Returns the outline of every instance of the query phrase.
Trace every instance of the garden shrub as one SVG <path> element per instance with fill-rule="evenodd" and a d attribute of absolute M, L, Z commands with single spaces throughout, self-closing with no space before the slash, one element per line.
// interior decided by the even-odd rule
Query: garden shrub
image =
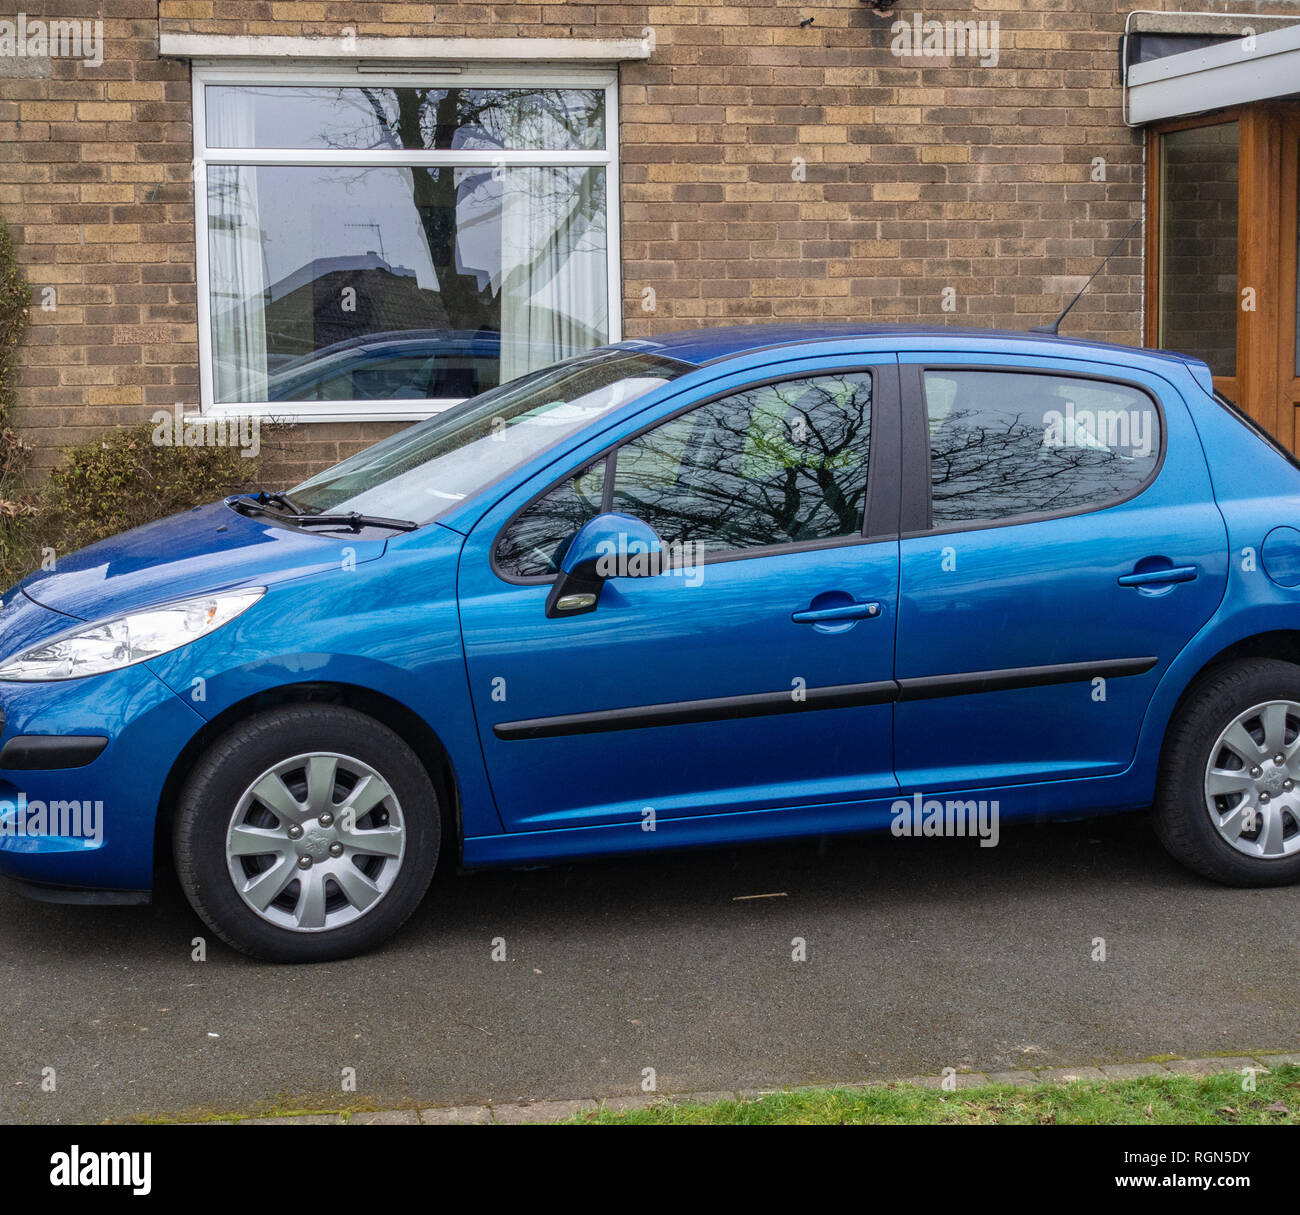
<path fill-rule="evenodd" d="M 64 465 L 53 470 L 41 496 L 39 533 L 61 555 L 119 532 L 255 486 L 258 458 L 244 458 L 236 446 L 157 446 L 152 440 L 153 422 L 133 427 L 114 430 L 97 439 L 68 449 Z"/>

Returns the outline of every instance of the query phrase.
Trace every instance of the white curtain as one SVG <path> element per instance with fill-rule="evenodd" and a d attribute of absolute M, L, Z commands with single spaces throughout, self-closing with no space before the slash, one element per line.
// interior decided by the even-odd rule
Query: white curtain
<path fill-rule="evenodd" d="M 268 398 L 266 311 L 268 283 L 259 218 L 256 168 L 213 166 L 208 169 L 209 289 L 211 302 L 215 401 L 263 403 Z M 218 146 L 253 147 L 253 106 L 232 89 L 210 118 Z"/>
<path fill-rule="evenodd" d="M 608 340 L 608 290 L 605 212 L 600 196 L 602 169 L 510 168 L 503 184 L 501 226 L 501 379 L 502 383 Z"/>

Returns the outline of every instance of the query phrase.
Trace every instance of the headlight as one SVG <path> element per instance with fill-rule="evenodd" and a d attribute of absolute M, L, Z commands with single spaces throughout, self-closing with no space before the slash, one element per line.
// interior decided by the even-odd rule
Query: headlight
<path fill-rule="evenodd" d="M 252 606 L 265 594 L 265 587 L 207 595 L 175 602 L 86 626 L 24 651 L 0 666 L 0 681 L 30 682 L 64 680 L 93 675 L 139 663 L 176 649 L 216 630 Z"/>

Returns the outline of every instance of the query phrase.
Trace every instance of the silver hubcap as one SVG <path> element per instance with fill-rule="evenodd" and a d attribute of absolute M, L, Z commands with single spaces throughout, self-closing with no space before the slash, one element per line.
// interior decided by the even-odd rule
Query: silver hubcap
<path fill-rule="evenodd" d="M 1290 701 L 1272 701 L 1254 706 L 1238 716 L 1225 728 L 1212 748 L 1204 782 L 1204 795 L 1211 819 L 1222 838 L 1243 854 L 1260 859 L 1280 859 L 1300 852 L 1300 704 Z"/>
<path fill-rule="evenodd" d="M 399 803 L 388 783 L 369 764 L 337 753 L 311 753 L 287 759 L 259 776 L 240 797 L 227 830 L 226 856 L 229 873 L 241 898 L 257 915 L 276 926 L 299 932 L 318 932 L 336 929 L 365 915 L 383 898 L 398 877 L 405 850 L 405 824 Z"/>

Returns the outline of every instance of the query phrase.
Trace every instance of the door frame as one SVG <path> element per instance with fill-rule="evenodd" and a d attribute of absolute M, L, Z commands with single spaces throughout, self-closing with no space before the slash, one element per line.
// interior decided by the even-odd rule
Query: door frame
<path fill-rule="evenodd" d="M 900 371 L 903 462 L 924 471 L 916 476 L 902 475 L 899 536 L 904 539 L 1007 527 L 1040 521 L 1089 514 L 1115 507 L 1142 494 L 1157 480 L 1164 466 L 1168 449 L 1169 423 L 1165 405 L 1159 394 L 1143 381 L 1107 371 L 1087 370 L 1068 356 L 1020 355 L 1026 362 L 1008 362 L 989 352 L 900 352 Z M 979 520 L 933 528 L 932 519 L 931 453 L 928 410 L 925 392 L 925 372 L 945 370 L 1036 375 L 1083 380 L 1125 387 L 1144 394 L 1153 404 L 1159 424 L 1160 447 L 1155 465 L 1147 479 L 1135 489 L 1117 497 L 1086 507 L 1022 515 L 1004 520 Z"/>
<path fill-rule="evenodd" d="M 1276 102 L 1245 105 L 1153 124 L 1146 131 L 1146 197 L 1144 346 L 1157 348 L 1160 340 L 1161 136 L 1176 131 L 1237 122 L 1239 131 L 1238 172 L 1236 375 L 1213 377 L 1216 387 L 1292 450 L 1300 449 L 1300 431 L 1297 427 L 1300 399 L 1300 380 L 1295 363 L 1297 212 L 1297 144 L 1300 140 L 1300 104 Z M 1240 293 L 1246 286 L 1255 288 L 1255 310 L 1242 311 Z"/>
<path fill-rule="evenodd" d="M 516 576 L 501 570 L 496 559 L 497 539 L 529 508 L 568 480 L 605 462 L 604 510 L 609 510 L 619 449 L 660 426 L 718 400 L 779 383 L 838 374 L 868 373 L 872 381 L 871 416 L 868 462 L 868 482 L 863 512 L 863 524 L 858 534 L 827 539 L 710 553 L 699 558 L 700 565 L 736 561 L 807 549 L 831 548 L 897 538 L 899 525 L 902 470 L 900 439 L 904 410 L 897 352 L 874 350 L 859 354 L 809 355 L 810 359 L 825 360 L 825 366 L 807 366 L 803 359 L 783 365 L 780 371 L 747 369 L 753 377 L 734 384 L 726 377 L 727 387 L 698 386 L 706 391 L 688 401 L 644 420 L 601 447 L 570 464 L 571 454 L 564 457 L 567 471 L 557 476 L 550 474 L 544 487 L 530 496 L 495 531 L 489 551 L 490 568 L 501 581 L 514 585 L 550 585 L 559 575 Z"/>
<path fill-rule="evenodd" d="M 1278 378 L 1281 407 L 1291 406 L 1291 424 L 1276 431 L 1293 451 L 1300 450 L 1300 318 L 1296 315 L 1300 304 L 1300 284 L 1297 280 L 1300 273 L 1300 108 L 1286 111 L 1282 121 L 1280 200 L 1280 254 L 1279 259 L 1280 293 L 1278 357 Z"/>

